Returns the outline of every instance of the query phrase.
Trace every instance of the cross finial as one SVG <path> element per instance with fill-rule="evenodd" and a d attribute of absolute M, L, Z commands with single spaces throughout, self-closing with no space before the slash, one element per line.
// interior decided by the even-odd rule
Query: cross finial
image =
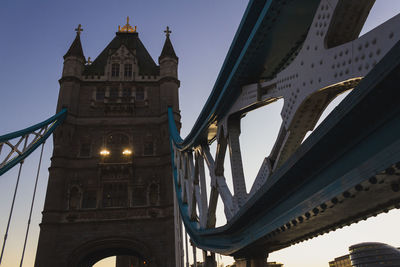
<path fill-rule="evenodd" d="M 81 26 L 81 24 L 79 24 L 77 28 L 74 30 L 76 31 L 79 36 L 83 30 Z"/>
<path fill-rule="evenodd" d="M 169 26 L 167 26 L 165 31 L 164 32 L 166 33 L 166 37 L 169 37 L 170 35 L 171 32 L 172 34 L 172 31 L 170 31 Z"/>

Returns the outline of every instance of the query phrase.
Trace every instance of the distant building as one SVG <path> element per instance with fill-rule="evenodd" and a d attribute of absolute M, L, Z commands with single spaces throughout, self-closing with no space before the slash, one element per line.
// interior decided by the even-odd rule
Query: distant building
<path fill-rule="evenodd" d="M 333 261 L 329 262 L 329 267 L 351 267 L 350 255 L 348 254 L 349 255 L 342 256 L 334 259 Z"/>
<path fill-rule="evenodd" d="M 147 262 L 139 257 L 126 255 L 127 256 L 120 255 L 118 256 L 116 256 L 116 267 L 133 267 L 131 266 L 140 267 L 145 267 L 147 264 Z"/>
<path fill-rule="evenodd" d="M 350 246 L 349 249 L 350 254 L 342 256 L 337 258 L 333 261 L 329 262 L 329 267 L 366 267 L 385 266 L 389 266 L 396 267 L 400 266 L 400 251 L 399 249 L 386 244 L 375 242 L 366 242 Z"/>
<path fill-rule="evenodd" d="M 267 262 L 266 267 L 283 267 L 285 266 L 281 263 L 273 262 Z M 236 267 L 236 262 L 231 265 L 227 265 L 226 267 Z"/>
<path fill-rule="evenodd" d="M 386 244 L 375 242 L 367 242 L 354 245 L 349 248 L 351 262 L 353 267 L 359 267 L 386 266 L 400 266 L 400 251 L 396 248 Z"/>
<path fill-rule="evenodd" d="M 267 263 L 266 267 L 283 267 L 284 265 L 282 263 L 272 262 L 267 262 Z"/>

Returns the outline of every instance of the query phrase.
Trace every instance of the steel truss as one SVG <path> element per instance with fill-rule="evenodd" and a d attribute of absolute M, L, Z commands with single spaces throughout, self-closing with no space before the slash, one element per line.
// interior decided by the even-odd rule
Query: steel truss
<path fill-rule="evenodd" d="M 255 24 L 246 44 L 231 71 L 222 90 L 214 89 L 196 123 L 187 138 L 182 140 L 176 130 L 173 111 L 169 109 L 172 160 L 178 201 L 185 226 L 194 244 L 201 248 L 224 254 L 231 255 L 251 246 L 256 240 L 282 232 L 295 226 L 326 209 L 328 201 L 323 201 L 310 210 L 304 209 L 290 220 L 280 223 L 276 222 L 273 232 L 244 228 L 240 230 L 232 229 L 257 200 L 261 198 L 261 194 L 278 183 L 276 176 L 282 173 L 282 168 L 296 154 L 307 132 L 313 130 L 320 116 L 330 102 L 339 94 L 357 87 L 365 76 L 371 75 L 370 81 L 385 73 L 375 68 L 384 58 L 397 66 L 399 62 L 400 14 L 360 37 L 357 37 L 365 21 L 374 1 L 356 1 L 322 0 L 319 4 L 306 36 L 294 50 L 287 53 L 286 61 L 280 65 L 270 78 L 260 75 L 258 81 L 240 86 L 229 87 L 230 78 L 234 77 L 245 61 L 246 53 L 253 54 L 249 47 L 253 45 L 252 41 L 262 34 L 262 25 L 265 18 L 271 15 L 268 9 L 273 5 L 274 1 L 266 1 L 264 8 Z M 283 120 L 278 138 L 270 155 L 266 157 L 251 188 L 246 189 L 239 138 L 240 132 L 240 120 L 244 114 L 283 98 L 284 104 L 281 114 Z M 233 193 L 227 186 L 223 167 L 228 146 L 232 171 Z M 272 249 L 283 247 L 333 229 L 338 226 L 327 226 L 325 230 L 317 231 L 283 242 Z M 216 210 L 218 195 L 222 200 L 227 224 L 216 229 Z M 368 177 L 358 178 L 355 191 L 360 191 Z M 213 141 L 218 142 L 215 158 L 211 155 L 209 147 Z M 391 158 L 386 164 L 386 168 L 393 168 L 397 161 Z M 205 176 L 208 167 L 211 184 L 207 186 Z M 344 199 L 350 196 L 349 189 L 343 188 Z M 386 177 L 384 172 L 376 167 L 375 173 Z M 333 194 L 333 206 L 340 200 Z M 358 216 L 369 217 L 366 211 Z M 393 203 L 389 201 L 388 207 L 394 207 Z M 268 41 L 262 40 L 259 46 Z M 390 176 L 389 180 L 398 178 Z M 371 162 L 375 158 L 371 155 Z M 208 200 L 207 193 L 210 189 Z"/>
<path fill-rule="evenodd" d="M 67 114 L 67 110 L 64 109 L 50 118 L 40 123 L 22 130 L 0 136 L 0 175 L 3 174 L 17 164 L 21 162 L 45 141 L 64 120 Z"/>

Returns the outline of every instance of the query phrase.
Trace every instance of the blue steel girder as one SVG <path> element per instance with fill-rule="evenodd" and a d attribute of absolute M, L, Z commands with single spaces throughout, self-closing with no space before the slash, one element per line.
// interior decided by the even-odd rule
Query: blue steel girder
<path fill-rule="evenodd" d="M 400 183 L 399 175 L 400 165 L 400 106 L 398 102 L 400 95 L 398 88 L 400 69 L 400 43 L 398 42 L 389 52 L 321 124 L 291 157 L 270 177 L 265 185 L 253 195 L 225 226 L 212 229 L 201 228 L 198 221 L 188 216 L 188 205 L 182 202 L 181 193 L 185 188 L 177 185 L 177 170 L 174 164 L 173 170 L 178 201 L 185 226 L 195 245 L 203 249 L 228 255 L 245 256 L 260 250 L 271 252 L 368 217 L 399 205 L 400 197 L 398 188 Z M 181 153 L 190 153 L 179 149 L 180 138 L 175 127 L 172 111 L 169 110 L 170 129 L 172 150 Z"/>
<path fill-rule="evenodd" d="M 259 81 L 259 79 L 273 76 L 287 59 L 294 54 L 301 45 L 307 33 L 320 0 L 309 0 L 301 1 L 289 0 L 285 1 L 267 0 L 253 0 L 249 3 L 227 55 L 210 95 L 192 129 L 186 138 L 177 145 L 182 149 L 189 149 L 202 143 L 210 141 L 208 137 L 209 128 L 223 118 L 240 94 L 242 85 Z"/>
<path fill-rule="evenodd" d="M 42 122 L 22 130 L 0 136 L 0 154 L 1 158 L 0 167 L 0 176 L 17 164 L 21 162 L 33 152 L 37 148 L 46 141 L 46 140 L 54 131 L 64 120 L 67 114 L 67 109 L 64 109 L 50 118 Z M 3 150 L 7 147 L 9 148 L 8 153 Z"/>

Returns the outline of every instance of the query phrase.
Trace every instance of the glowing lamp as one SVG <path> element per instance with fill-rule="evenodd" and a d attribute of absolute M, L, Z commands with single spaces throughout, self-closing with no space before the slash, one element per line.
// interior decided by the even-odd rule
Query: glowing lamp
<path fill-rule="evenodd" d="M 126 156 L 128 156 L 132 154 L 132 151 L 130 149 L 127 149 L 123 150 L 122 154 Z"/>
<path fill-rule="evenodd" d="M 108 156 L 110 153 L 110 151 L 106 149 L 102 149 L 100 152 L 100 155 L 103 156 Z"/>

